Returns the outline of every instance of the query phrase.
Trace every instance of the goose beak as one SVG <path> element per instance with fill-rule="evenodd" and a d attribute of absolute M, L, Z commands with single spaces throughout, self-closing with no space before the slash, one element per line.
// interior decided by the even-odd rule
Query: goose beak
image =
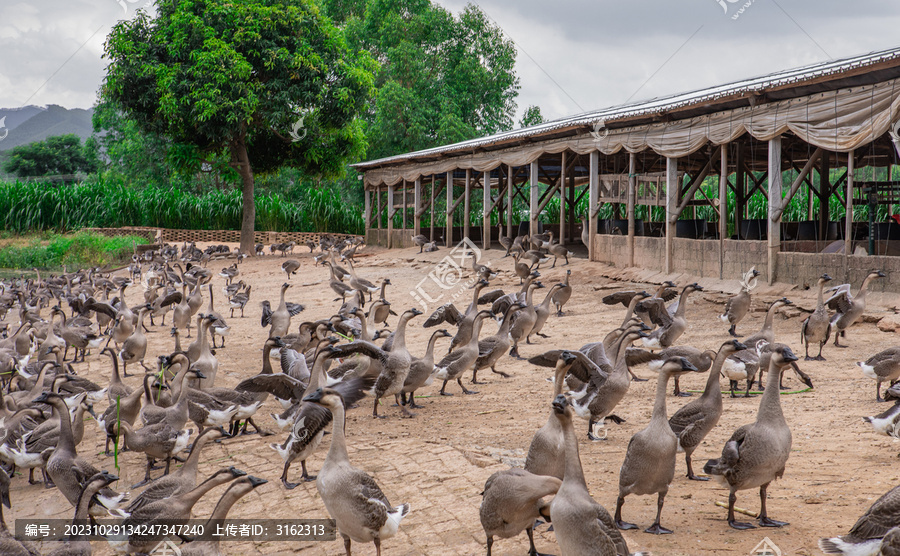
<path fill-rule="evenodd" d="M 49 397 L 48 393 L 44 392 L 31 402 L 35 404 L 40 403 L 45 403 L 48 401 Z"/>
<path fill-rule="evenodd" d="M 732 340 L 733 345 L 736 351 L 739 351 L 747 349 L 749 347 L 737 340 Z"/>
<path fill-rule="evenodd" d="M 250 476 L 249 475 L 248 480 L 252 487 L 255 488 L 262 485 L 267 483 L 268 481 L 266 479 L 260 478 L 254 476 Z"/>
<path fill-rule="evenodd" d="M 576 356 L 572 352 L 568 351 L 563 351 L 560 356 L 560 358 L 564 364 L 568 365 L 576 360 Z"/>
<path fill-rule="evenodd" d="M 690 361 L 685 358 L 681 357 L 681 367 L 683 371 L 687 371 L 689 372 L 693 371 L 695 372 L 699 370 L 690 362 Z"/>
<path fill-rule="evenodd" d="M 568 403 L 564 395 L 560 394 L 559 396 L 558 394 L 552 403 L 553 410 L 561 414 L 565 413 Z"/>
<path fill-rule="evenodd" d="M 821 276 L 821 279 L 827 282 L 832 280 L 832 276 L 831 278 L 827 273 Z"/>
<path fill-rule="evenodd" d="M 301 401 L 306 401 L 316 403 L 320 402 L 323 397 L 324 393 L 322 388 L 318 388 L 316 391 L 309 395 L 304 397 Z"/>
<path fill-rule="evenodd" d="M 414 316 L 422 315 L 423 313 L 423 312 L 415 308 L 412 308 L 411 311 L 412 312 Z"/>
<path fill-rule="evenodd" d="M 245 471 L 238 469 L 233 466 L 232 466 L 228 468 L 228 470 L 233 476 L 233 477 L 237 478 L 248 475 Z"/>
<path fill-rule="evenodd" d="M 879 270 L 876 273 L 877 276 L 880 277 L 886 277 L 886 275 L 883 271 Z"/>
<path fill-rule="evenodd" d="M 789 362 L 793 362 L 798 361 L 798 358 L 789 347 L 785 347 L 783 353 L 783 357 L 784 361 Z"/>
<path fill-rule="evenodd" d="M 206 379 L 207 377 L 205 374 L 198 370 L 193 370 L 195 371 L 192 371 L 196 378 L 201 379 Z"/>

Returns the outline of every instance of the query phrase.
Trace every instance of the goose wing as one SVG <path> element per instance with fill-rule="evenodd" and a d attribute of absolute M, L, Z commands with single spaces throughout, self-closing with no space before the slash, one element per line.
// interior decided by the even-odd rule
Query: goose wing
<path fill-rule="evenodd" d="M 825 303 L 829 309 L 837 311 L 844 314 L 850 310 L 852 302 L 852 295 L 850 291 L 850 284 L 843 284 L 830 289 L 829 292 L 833 292 L 831 296 L 825 301 Z"/>
<path fill-rule="evenodd" d="M 900 517 L 900 487 L 895 487 L 880 497 L 853 526 L 850 531 L 850 535 L 858 538 L 869 539 L 881 538 L 893 527 L 897 524 Z"/>
<path fill-rule="evenodd" d="M 347 344 L 336 346 L 337 351 L 335 355 L 338 357 L 343 357 L 356 353 L 360 353 L 373 359 L 378 359 L 383 365 L 386 361 L 388 356 L 387 352 L 369 341 L 358 340 Z"/>
<path fill-rule="evenodd" d="M 292 349 L 286 347 L 281 349 L 280 354 L 280 363 L 282 372 L 299 380 L 308 379 L 310 374 L 306 358 L 305 356 Z"/>
<path fill-rule="evenodd" d="M 268 300 L 261 302 L 262 311 L 261 322 L 261 326 L 264 327 L 268 326 L 271 322 L 272 312 L 270 304 Z"/>
<path fill-rule="evenodd" d="M 177 292 L 172 292 L 165 296 L 160 302 L 159 307 L 167 307 L 173 304 L 181 303 L 182 299 L 182 293 L 175 291 Z"/>
<path fill-rule="evenodd" d="M 635 306 L 635 313 L 641 315 L 646 314 L 652 322 L 661 328 L 669 326 L 672 322 L 672 317 L 661 298 L 645 299 Z"/>
<path fill-rule="evenodd" d="M 255 392 L 259 393 L 264 392 L 271 394 L 278 398 L 285 400 L 289 399 L 298 400 L 302 398 L 307 386 L 308 382 L 303 382 L 289 375 L 282 373 L 274 374 L 261 374 L 242 380 L 234 389 L 240 391 Z"/>
<path fill-rule="evenodd" d="M 604 296 L 601 301 L 606 305 L 612 305 L 621 304 L 627 308 L 633 298 L 639 292 L 633 291 L 620 291 Z"/>
<path fill-rule="evenodd" d="M 483 294 L 478 298 L 477 303 L 478 305 L 492 303 L 507 294 L 501 289 L 497 289 Z"/>
<path fill-rule="evenodd" d="M 626 365 L 630 367 L 647 363 L 658 360 L 664 359 L 662 352 L 654 352 L 640 348 L 631 347 L 626 349 L 625 356 Z"/>
<path fill-rule="evenodd" d="M 301 304 L 287 302 L 286 305 L 287 309 L 291 316 L 294 316 L 305 310 L 305 306 Z"/>
<path fill-rule="evenodd" d="M 439 308 L 431 315 L 426 320 L 423 325 L 424 328 L 429 328 L 440 324 L 446 322 L 452 325 L 458 325 L 463 319 L 463 315 L 461 315 L 458 309 L 451 303 L 447 303 Z"/>

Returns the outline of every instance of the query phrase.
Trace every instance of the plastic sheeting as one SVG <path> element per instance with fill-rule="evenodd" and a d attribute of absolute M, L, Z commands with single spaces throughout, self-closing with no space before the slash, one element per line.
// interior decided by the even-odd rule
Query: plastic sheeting
<path fill-rule="evenodd" d="M 834 152 L 847 152 L 871 142 L 887 132 L 900 115 L 900 78 L 875 84 L 819 93 L 794 99 L 723 111 L 699 117 L 663 123 L 600 131 L 596 135 L 587 134 L 495 151 L 455 156 L 439 161 L 368 170 L 363 181 L 367 186 L 390 185 L 460 169 L 471 169 L 478 172 L 490 171 L 501 165 L 520 166 L 529 164 L 543 155 L 571 151 L 581 155 L 596 151 L 609 155 L 625 150 L 634 153 L 651 150 L 662 156 L 675 158 L 689 155 L 710 143 L 717 145 L 733 141 L 746 133 L 763 142 L 789 132 L 810 144 Z"/>

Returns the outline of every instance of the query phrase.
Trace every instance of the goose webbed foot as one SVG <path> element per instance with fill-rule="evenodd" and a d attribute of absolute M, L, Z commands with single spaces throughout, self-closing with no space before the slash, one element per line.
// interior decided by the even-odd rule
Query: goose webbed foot
<path fill-rule="evenodd" d="M 637 525 L 632 523 L 621 521 L 623 520 L 618 520 L 615 522 L 618 529 L 623 530 L 632 530 L 639 529 Z"/>
<path fill-rule="evenodd" d="M 300 483 L 292 483 L 288 482 L 285 478 L 282 478 L 281 480 L 284 486 L 287 490 L 291 490 L 297 487 Z"/>
<path fill-rule="evenodd" d="M 448 381 L 444 379 L 441 389 L 439 393 L 442 396 L 454 396 L 452 395 L 454 394 L 445 392 L 445 389 Z"/>
<path fill-rule="evenodd" d="M 676 397 L 692 397 L 692 394 L 688 392 L 682 391 L 677 391 L 672 394 Z"/>
<path fill-rule="evenodd" d="M 477 394 L 480 392 L 473 390 L 468 390 L 463 384 L 461 378 L 457 378 L 457 381 L 462 391 L 465 395 L 470 395 Z"/>
<path fill-rule="evenodd" d="M 557 317 L 561 317 L 564 316 L 564 312 L 563 312 L 560 310 L 558 310 L 556 314 Z"/>
<path fill-rule="evenodd" d="M 699 481 L 701 481 L 705 482 L 710 480 L 710 478 L 708 477 L 704 477 L 691 474 L 690 474 L 686 477 L 690 480 Z"/>
<path fill-rule="evenodd" d="M 614 414 L 609 414 L 611 415 L 607 415 L 604 419 L 610 420 L 616 424 L 621 424 L 625 423 L 625 419 L 618 416 Z"/>
<path fill-rule="evenodd" d="M 549 338 L 551 337 L 542 333 L 535 333 L 539 336 L 543 338 Z"/>
<path fill-rule="evenodd" d="M 736 325 L 732 325 L 729 330 L 729 334 L 734 337 L 738 337 L 738 335 L 736 333 Z"/>
<path fill-rule="evenodd" d="M 804 357 L 804 361 L 813 361 L 818 360 L 816 359 L 818 358 L 807 355 Z"/>
<path fill-rule="evenodd" d="M 646 533 L 658 535 L 669 534 L 673 534 L 673 531 L 662 526 L 658 523 L 655 523 L 643 531 Z"/>
<path fill-rule="evenodd" d="M 771 519 L 767 517 L 761 517 L 759 520 L 759 525 L 762 527 L 769 527 L 778 528 L 788 525 L 790 523 Z"/>
<path fill-rule="evenodd" d="M 733 520 L 730 520 L 728 523 L 731 528 L 738 530 L 745 530 L 754 529 L 757 527 L 751 523 L 745 522 L 741 522 Z"/>

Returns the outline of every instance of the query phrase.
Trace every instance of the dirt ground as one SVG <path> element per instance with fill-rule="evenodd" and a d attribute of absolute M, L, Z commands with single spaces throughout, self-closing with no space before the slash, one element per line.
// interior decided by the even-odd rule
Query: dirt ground
<path fill-rule="evenodd" d="M 700 483 L 686 480 L 684 460 L 680 455 L 661 521 L 675 533 L 659 537 L 639 532 L 626 532 L 631 551 L 648 550 L 657 555 L 748 555 L 766 535 L 787 555 L 818 555 L 817 538 L 845 533 L 875 499 L 900 482 L 899 447 L 890 437 L 877 435 L 861 418 L 887 409 L 874 401 L 874 382 L 862 376 L 855 362 L 896 343 L 895 333 L 883 333 L 871 322 L 858 324 L 848 332 L 848 349 L 825 348 L 826 362 L 800 362 L 816 386 L 812 392 L 782 396 L 784 411 L 793 433 L 793 449 L 784 477 L 769 488 L 769 515 L 792 523 L 781 530 L 734 531 L 727 526 L 724 509 L 714 503 L 727 500 L 727 492 L 714 482 Z M 412 509 L 396 536 L 382 543 L 384 555 L 483 554 L 486 545 L 478 514 L 484 482 L 493 472 L 523 463 L 533 433 L 547 421 L 552 386 L 546 379 L 553 371 L 504 357 L 497 368 L 514 375 L 508 379 L 482 371 L 478 395 L 462 396 L 456 384 L 447 385 L 453 397 L 438 397 L 439 382 L 420 391 L 422 408 L 414 420 L 400 419 L 397 408 L 382 405 L 386 420 L 371 419 L 371 398 L 348 414 L 347 432 L 350 461 L 374 476 L 394 505 L 408 501 Z M 230 464 L 270 481 L 241 500 L 231 511 L 229 518 L 328 518 L 313 482 L 287 492 L 279 482 L 282 460 L 267 444 L 285 440 L 287 432 L 270 437 L 246 436 L 205 448 L 200 469 L 201 477 Z M 601 338 L 622 320 L 624 308 L 602 306 L 599 298 L 613 290 L 632 286 L 602 277 L 612 269 L 574 257 L 569 267 L 541 268 L 542 281 L 549 287 L 571 269 L 574 292 L 562 318 L 551 316 L 543 331 L 551 337 L 520 348 L 526 357 L 554 348 L 574 349 Z M 630 436 L 648 424 L 655 387 L 655 373 L 639 366 L 635 371 L 651 381 L 634 383 L 615 413 L 626 419 L 623 425 L 610 425 L 606 441 L 589 442 L 584 421 L 576 420 L 582 460 L 591 495 L 611 512 L 615 509 L 619 471 Z M 261 300 L 278 301 L 278 288 L 285 280 L 279 255 L 244 261 L 239 278 L 254 284 L 245 318 L 227 318 L 232 328 L 226 347 L 218 350 L 219 370 L 216 386 L 231 386 L 261 370 L 261 348 L 268 331 L 260 327 Z M 390 277 L 387 297 L 398 311 L 419 304 L 410 294 L 449 251 L 421 254 L 414 249 L 388 251 L 366 248 L 357 263 L 358 274 L 375 282 Z M 302 321 L 328 317 L 340 306 L 328 286 L 328 271 L 314 266 L 310 254 L 295 255 L 303 264 L 287 294 L 288 300 L 305 304 L 307 310 L 294 318 L 292 330 Z M 62 494 L 16 476 L 13 481 L 11 510 L 4 515 L 11 528 L 15 518 L 71 518 L 73 510 Z M 713 350 L 729 338 L 726 326 L 717 319 L 726 296 L 720 292 L 706 292 L 692 296 L 687 314 L 690 326 L 679 342 Z M 725 399 L 725 414 L 693 457 L 698 471 L 707 458 L 716 457 L 735 427 L 754 421 L 760 398 Z M 344 554 L 341 541 L 327 542 L 271 542 L 222 544 L 227 554 Z M 102 455 L 103 437 L 92 420 L 77 451 L 99 468 L 113 469 L 113 459 Z M 651 524 L 656 511 L 656 496 L 629 496 L 623 516 L 643 528 Z M 143 478 L 144 456 L 126 452 L 120 456 L 120 491 Z M 482 256 L 502 273 L 493 283 L 508 290 L 518 288 L 511 261 L 495 248 Z M 148 363 L 173 349 L 168 317 L 166 327 L 154 326 L 149 336 Z M 776 336 L 803 355 L 798 334 L 803 315 L 775 321 Z M 76 371 L 96 381 L 109 380 L 109 358 L 94 352 Z M 426 315 L 411 321 L 407 342 L 413 355 L 422 355 L 431 329 L 421 328 Z M 526 535 L 494 543 L 494 555 L 522 555 L 528 551 Z M 869 315 L 893 314 L 894 296 L 870 296 Z M 539 552 L 560 554 L 553 533 L 541 527 L 535 535 Z M 224 489 L 220 487 L 195 505 L 195 517 L 206 518 Z M 264 428 L 275 429 L 269 414 L 282 409 L 271 397 L 256 419 Z M 737 329 L 746 335 L 759 330 L 765 313 L 756 310 Z M 739 492 L 737 506 L 756 511 L 760 505 L 757 491 Z M 786 291 L 794 302 L 809 308 L 815 304 L 814 291 Z M 318 471 L 328 450 L 329 435 L 309 463 L 311 473 Z M 706 374 L 684 378 L 683 388 L 702 389 Z M 771 290 L 754 298 L 754 309 L 781 295 Z M 425 290 L 431 298 L 443 291 L 442 302 L 458 289 L 440 290 L 426 283 Z M 132 287 L 126 296 L 130 305 L 142 302 L 140 287 Z M 690 399 L 667 397 L 669 415 Z M 356 554 L 375 554 L 374 546 L 353 545 Z M 470 293 L 464 289 L 456 302 L 462 309 L 468 304 Z M 228 316 L 223 295 L 215 300 L 218 311 Z M 96 542 L 95 554 L 111 554 L 109 546 Z M 213 261 L 208 266 L 215 272 L 232 261 Z M 438 342 L 437 358 L 447 351 L 449 340 Z M 291 468 L 290 480 L 299 480 L 300 463 Z M 497 324 L 488 322 L 482 336 L 494 334 Z M 788 386 L 803 387 L 796 378 L 788 374 Z M 225 280 L 215 275 L 217 293 Z M 126 379 L 137 387 L 139 377 Z"/>

